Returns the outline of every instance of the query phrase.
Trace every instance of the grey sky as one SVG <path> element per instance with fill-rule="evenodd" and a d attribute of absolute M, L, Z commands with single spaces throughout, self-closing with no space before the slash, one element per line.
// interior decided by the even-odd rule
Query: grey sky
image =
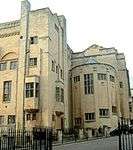
<path fill-rule="evenodd" d="M 133 18 L 133 10 L 132 8 L 133 4 L 133 0 L 30 0 L 32 9 L 36 9 L 45 7 L 49 7 L 53 13 L 58 13 L 59 15 L 63 14 L 67 20 L 67 33 L 68 43 L 74 51 L 80 51 L 85 49 L 91 45 L 95 43 L 104 47 L 115 47 L 120 52 L 124 52 L 126 57 L 127 65 L 130 73 L 131 81 L 131 85 L 133 88 L 133 62 L 132 58 L 133 50 Z M 18 19 L 20 15 L 20 0 L 0 0 L 0 22 L 10 21 L 11 20 Z"/>

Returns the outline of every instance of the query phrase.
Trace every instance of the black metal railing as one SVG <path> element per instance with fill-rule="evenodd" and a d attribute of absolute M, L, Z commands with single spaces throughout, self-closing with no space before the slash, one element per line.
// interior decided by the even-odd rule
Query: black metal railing
<path fill-rule="evenodd" d="M 119 150 L 133 150 L 133 125 L 130 124 L 130 120 L 128 119 L 123 118 L 119 118 L 118 126 L 119 136 Z"/>
<path fill-rule="evenodd" d="M 23 149 L 30 150 L 52 150 L 52 129 L 45 128 L 45 129 L 40 128 L 38 129 L 34 128 L 33 131 L 18 131 L 12 130 L 0 131 L 0 150 L 19 150 Z"/>

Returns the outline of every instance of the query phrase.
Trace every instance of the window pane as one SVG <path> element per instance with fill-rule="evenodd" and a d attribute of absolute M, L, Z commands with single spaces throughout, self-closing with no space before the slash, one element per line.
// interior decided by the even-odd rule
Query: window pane
<path fill-rule="evenodd" d="M 10 101 L 11 99 L 11 89 L 12 81 L 4 81 L 4 86 L 3 97 L 3 101 Z"/>

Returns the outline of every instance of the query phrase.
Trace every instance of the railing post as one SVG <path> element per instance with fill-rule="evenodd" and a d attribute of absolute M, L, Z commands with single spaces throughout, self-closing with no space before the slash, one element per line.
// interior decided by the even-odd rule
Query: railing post
<path fill-rule="evenodd" d="M 120 119 L 118 119 L 118 123 L 119 135 L 119 150 L 122 150 L 121 141 L 121 128 Z"/>

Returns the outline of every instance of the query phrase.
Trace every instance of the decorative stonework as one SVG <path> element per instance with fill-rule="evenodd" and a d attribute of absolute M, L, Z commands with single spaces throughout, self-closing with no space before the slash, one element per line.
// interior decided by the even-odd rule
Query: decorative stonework
<path fill-rule="evenodd" d="M 3 38 L 11 36 L 19 35 L 21 33 L 17 31 L 17 32 L 8 33 L 4 34 L 0 34 L 0 38 Z"/>
<path fill-rule="evenodd" d="M 13 27 L 20 26 L 20 22 L 21 21 L 18 20 L 14 21 L 3 23 L 0 24 L 0 29 L 5 29 Z"/>

